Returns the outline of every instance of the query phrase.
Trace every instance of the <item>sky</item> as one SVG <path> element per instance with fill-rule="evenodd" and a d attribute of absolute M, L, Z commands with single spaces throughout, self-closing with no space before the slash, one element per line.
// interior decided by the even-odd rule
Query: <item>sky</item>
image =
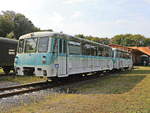
<path fill-rule="evenodd" d="M 90 35 L 100 37 L 111 37 L 115 36 L 113 35 L 130 33 L 135 34 L 141 34 L 147 37 L 150 37 L 150 0 L 0 0 L 0 11 L 12 10 L 13 11 L 24 14 L 28 19 L 32 21 L 35 26 L 40 28 L 43 29 L 52 29 L 57 32 L 63 32 L 72 35 L 79 34 Z"/>

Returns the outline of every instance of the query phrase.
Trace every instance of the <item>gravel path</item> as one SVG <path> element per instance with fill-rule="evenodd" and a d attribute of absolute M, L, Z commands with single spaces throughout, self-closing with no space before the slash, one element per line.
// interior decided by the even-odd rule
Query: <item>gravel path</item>
<path fill-rule="evenodd" d="M 48 90 L 43 90 L 35 92 L 22 94 L 23 95 L 8 97 L 9 98 L 4 98 L 0 99 L 0 113 L 8 112 L 8 111 L 14 107 L 20 106 L 23 105 L 32 103 L 37 102 L 43 99 L 44 99 L 44 97 L 49 95 L 53 93 L 54 93 L 52 89 L 46 89 Z"/>

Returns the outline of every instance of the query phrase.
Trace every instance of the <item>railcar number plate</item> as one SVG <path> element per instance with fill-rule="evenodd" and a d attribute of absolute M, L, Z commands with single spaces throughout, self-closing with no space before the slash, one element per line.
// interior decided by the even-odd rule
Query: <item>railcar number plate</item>
<path fill-rule="evenodd" d="M 55 68 L 59 68 L 59 64 L 55 64 Z"/>

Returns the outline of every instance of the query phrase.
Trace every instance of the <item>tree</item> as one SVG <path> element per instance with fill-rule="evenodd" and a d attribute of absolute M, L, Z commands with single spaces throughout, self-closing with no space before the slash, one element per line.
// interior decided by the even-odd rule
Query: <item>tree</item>
<path fill-rule="evenodd" d="M 145 38 L 144 44 L 146 45 L 144 46 L 150 46 L 150 38 Z"/>
<path fill-rule="evenodd" d="M 85 39 L 86 37 L 82 34 L 78 34 L 74 36 L 77 37 Z"/>
<path fill-rule="evenodd" d="M 11 11 L 3 12 L 3 10 L 1 15 L 0 13 L 0 36 L 4 37 L 8 34 L 13 31 L 14 27 L 14 23 L 15 13 L 13 12 L 9 12 Z"/>
<path fill-rule="evenodd" d="M 145 44 L 144 45 L 145 37 L 139 34 L 131 35 L 133 34 L 125 34 L 123 35 L 122 33 L 121 35 L 117 35 L 112 38 L 111 41 L 113 44 L 116 44 L 124 46 L 144 46 Z"/>
<path fill-rule="evenodd" d="M 23 15 L 18 13 L 18 14 L 15 15 L 14 24 L 15 27 L 14 32 L 16 38 L 17 36 L 17 38 L 22 35 L 28 33 L 38 31 L 39 29 L 35 27 L 31 21 Z"/>
<path fill-rule="evenodd" d="M 14 36 L 17 40 L 19 37 L 20 36 L 27 33 L 32 32 L 39 31 L 40 29 L 34 26 L 32 22 L 22 14 L 18 13 L 16 13 L 13 11 L 2 11 L 2 14 L 0 14 L 0 36 L 11 38 L 14 38 Z"/>
<path fill-rule="evenodd" d="M 11 32 L 5 36 L 8 38 L 13 39 L 15 38 L 14 32 Z"/>
<path fill-rule="evenodd" d="M 101 43 L 102 44 L 109 45 L 111 41 L 111 39 L 109 38 L 98 38 L 97 42 Z"/>

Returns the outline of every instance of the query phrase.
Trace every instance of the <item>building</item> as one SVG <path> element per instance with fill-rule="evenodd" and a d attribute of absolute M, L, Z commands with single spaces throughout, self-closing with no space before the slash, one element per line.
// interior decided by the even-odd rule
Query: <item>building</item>
<path fill-rule="evenodd" d="M 135 65 L 150 65 L 150 47 L 130 47 L 128 48 L 132 49 L 132 51 L 133 61 Z"/>

